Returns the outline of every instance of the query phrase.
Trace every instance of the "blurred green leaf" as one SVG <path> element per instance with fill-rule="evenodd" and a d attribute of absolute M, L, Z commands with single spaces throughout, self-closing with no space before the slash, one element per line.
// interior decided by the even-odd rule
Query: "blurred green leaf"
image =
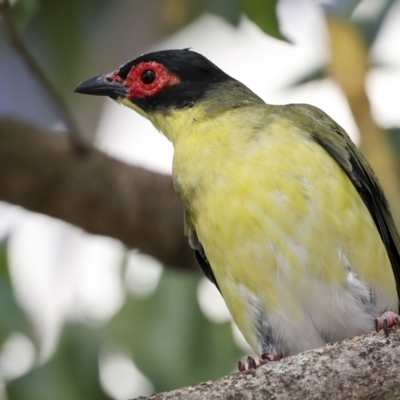
<path fill-rule="evenodd" d="M 311 71 L 297 80 L 290 84 L 289 87 L 297 87 L 307 83 L 323 79 L 326 77 L 325 68 L 324 66 L 323 66 Z"/>
<path fill-rule="evenodd" d="M 27 23 L 37 14 L 40 9 L 40 4 L 39 0 L 17 0 L 13 8 L 14 20 L 17 25 L 24 25 Z"/>
<path fill-rule="evenodd" d="M 157 392 L 174 389 L 225 375 L 231 372 L 242 355 L 233 340 L 230 323 L 215 324 L 206 319 L 200 310 L 197 299 L 197 288 L 201 274 L 185 273 L 169 270 L 165 270 L 155 293 L 147 298 L 128 298 L 122 310 L 105 328 L 107 332 L 107 337 L 114 345 L 129 349 L 137 366 L 153 383 Z"/>
<path fill-rule="evenodd" d="M 277 18 L 276 9 L 279 0 L 242 0 L 243 8 L 248 17 L 256 24 L 267 34 L 273 37 L 278 39 L 288 41 L 281 33 L 279 27 L 279 23 Z"/>
<path fill-rule="evenodd" d="M 87 49 L 83 41 L 85 31 L 98 22 L 99 18 L 114 4 L 108 0 L 72 0 L 66 1 L 40 0 L 40 13 L 30 20 L 27 28 L 21 32 L 24 42 L 32 49 L 32 53 L 35 58 L 59 92 L 70 91 L 76 83 L 76 72 L 79 67 L 79 61 Z M 35 0 L 22 0 L 26 2 Z"/>
<path fill-rule="evenodd" d="M 400 127 L 392 127 L 394 128 L 390 128 L 385 131 L 386 135 L 393 150 L 395 151 L 397 159 L 399 159 L 400 161 Z"/>
<path fill-rule="evenodd" d="M 388 14 L 396 0 L 384 0 L 379 3 L 381 7 L 375 12 L 361 18 L 361 17 L 353 14 L 352 21 L 357 27 L 361 33 L 368 47 L 371 47 L 378 35 L 381 29 Z"/>
<path fill-rule="evenodd" d="M 15 300 L 15 299 L 9 273 L 6 246 L 6 242 L 0 243 L 0 343 L 3 343 L 10 333 L 18 331 L 22 333 L 29 334 L 29 325 L 26 316 Z"/>
<path fill-rule="evenodd" d="M 240 0 L 220 0 L 216 1 L 210 0 L 208 2 L 206 10 L 214 14 L 218 15 L 222 17 L 232 25 L 237 26 L 243 13 L 242 5 Z"/>
<path fill-rule="evenodd" d="M 99 350 L 103 342 L 99 329 L 90 327 L 82 324 L 68 326 L 64 329 L 60 343 L 56 353 L 50 361 L 41 366 L 37 367 L 27 374 L 20 378 L 12 381 L 7 385 L 7 392 L 10 400 L 87 400 L 91 399 L 106 400 L 110 398 L 100 388 L 98 360 Z"/>
<path fill-rule="evenodd" d="M 378 35 L 389 12 L 396 0 L 382 0 L 378 1 L 370 0 L 349 0 L 345 1 L 339 0 L 321 4 L 327 13 L 338 15 L 346 19 L 351 20 L 361 33 L 368 47 L 372 45 Z M 361 12 L 361 8 L 366 11 Z"/>
<path fill-rule="evenodd" d="M 9 383 L 6 389 L 11 400 L 67 400 L 108 399 L 100 387 L 98 373 L 98 356 L 103 345 L 126 350 L 138 367 L 153 383 L 157 392 L 173 389 L 226 375 L 231 372 L 242 355 L 233 340 L 230 323 L 216 324 L 211 322 L 204 317 L 197 303 L 197 288 L 200 278 L 200 274 L 165 271 L 156 292 L 147 298 L 129 297 L 123 308 L 108 325 L 97 328 L 82 324 L 70 325 L 65 328 L 56 353 L 49 362 L 36 368 L 24 376 Z"/>

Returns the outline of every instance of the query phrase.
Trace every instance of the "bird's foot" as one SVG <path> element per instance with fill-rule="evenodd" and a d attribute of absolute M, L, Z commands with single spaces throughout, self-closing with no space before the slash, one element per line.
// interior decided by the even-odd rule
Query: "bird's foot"
<path fill-rule="evenodd" d="M 239 361 L 238 364 L 238 368 L 239 372 L 241 372 L 252 369 L 255 369 L 260 366 L 272 361 L 277 361 L 281 359 L 281 356 L 271 353 L 263 353 L 260 357 L 258 366 L 254 358 L 250 356 L 247 356 L 245 362 Z M 246 365 L 246 361 L 247 363 L 247 368 Z"/>
<path fill-rule="evenodd" d="M 388 336 L 388 328 L 389 328 L 395 325 L 400 325 L 400 316 L 397 314 L 391 311 L 385 311 L 380 317 L 375 319 L 374 322 L 375 328 L 377 332 L 378 332 L 383 329 L 385 333 L 386 336 Z"/>

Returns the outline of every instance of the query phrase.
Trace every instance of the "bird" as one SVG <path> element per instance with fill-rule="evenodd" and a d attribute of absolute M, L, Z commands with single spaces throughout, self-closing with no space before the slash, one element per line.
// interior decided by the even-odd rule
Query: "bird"
<path fill-rule="evenodd" d="M 184 231 L 198 263 L 205 275 L 220 291 L 234 321 L 259 359 L 259 365 L 249 356 L 246 363 L 238 362 L 240 371 L 316 348 L 376 329 L 388 332 L 389 327 L 399 323 L 400 275 L 400 239 L 385 196 L 372 167 L 341 126 L 317 107 L 305 104 L 269 105 L 242 83 L 228 75 L 204 56 L 189 49 L 172 49 L 144 54 L 124 64 L 114 71 L 91 78 L 76 87 L 75 93 L 106 96 L 144 116 L 174 145 L 172 182 L 184 208 Z"/>

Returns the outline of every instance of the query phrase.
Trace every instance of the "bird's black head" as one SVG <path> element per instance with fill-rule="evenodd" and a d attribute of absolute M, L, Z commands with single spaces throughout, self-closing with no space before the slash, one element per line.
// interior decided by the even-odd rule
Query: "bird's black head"
<path fill-rule="evenodd" d="M 215 65 L 203 56 L 187 49 L 182 50 L 167 50 L 146 54 L 124 64 L 117 70 L 107 74 L 96 77 L 82 83 L 76 88 L 75 92 L 86 94 L 108 96 L 116 100 L 128 100 L 147 113 L 153 111 L 163 109 L 180 109 L 190 107 L 220 83 L 232 79 Z"/>

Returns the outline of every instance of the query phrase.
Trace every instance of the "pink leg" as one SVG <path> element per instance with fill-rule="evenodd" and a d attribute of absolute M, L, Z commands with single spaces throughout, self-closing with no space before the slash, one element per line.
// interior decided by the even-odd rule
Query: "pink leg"
<path fill-rule="evenodd" d="M 378 332 L 383 329 L 385 333 L 386 336 L 388 336 L 388 328 L 393 326 L 397 324 L 398 325 L 400 325 L 400 316 L 397 314 L 391 311 L 387 311 L 380 316 L 380 317 L 375 319 L 374 322 L 376 331 Z"/>

